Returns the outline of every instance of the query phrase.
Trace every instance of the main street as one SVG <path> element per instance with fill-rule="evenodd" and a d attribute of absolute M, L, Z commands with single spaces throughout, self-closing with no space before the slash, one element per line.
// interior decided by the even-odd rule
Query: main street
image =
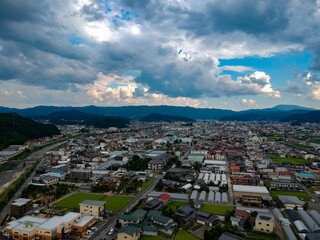
<path fill-rule="evenodd" d="M 15 194 L 3 209 L 0 214 L 0 221 L 1 223 L 9 212 L 10 206 L 13 201 L 18 198 L 19 198 L 22 192 L 27 186 L 31 181 L 35 175 L 36 171 L 35 169 L 32 174 L 30 176 Z M 65 140 L 64 142 L 60 142 L 50 146 L 44 148 L 29 155 L 30 156 L 25 159 L 27 160 L 31 159 L 36 161 L 41 159 L 40 163 L 38 164 L 41 164 L 43 160 L 42 157 L 45 153 L 57 147 L 58 146 L 63 144 L 67 142 Z"/>
<path fill-rule="evenodd" d="M 131 202 L 123 209 L 117 214 L 116 214 L 109 218 L 107 222 L 90 237 L 88 239 L 90 240 L 107 238 L 107 234 L 115 225 L 119 215 L 120 215 L 126 212 L 130 212 L 139 202 L 142 199 L 148 196 L 148 195 L 154 188 L 159 181 L 163 178 L 163 174 L 158 174 L 157 177 L 154 182 L 150 185 L 143 191 L 138 194 L 135 199 Z"/>

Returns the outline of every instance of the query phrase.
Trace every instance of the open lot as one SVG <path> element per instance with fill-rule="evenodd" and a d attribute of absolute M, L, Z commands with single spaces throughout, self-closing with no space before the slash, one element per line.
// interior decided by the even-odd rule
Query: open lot
<path fill-rule="evenodd" d="M 312 162 L 309 160 L 304 159 L 300 158 L 283 158 L 275 156 L 272 156 L 272 160 L 278 164 L 278 165 L 282 165 L 280 164 L 284 162 L 289 162 L 293 164 L 304 164 Z"/>
<path fill-rule="evenodd" d="M 218 205 L 208 204 L 203 204 L 201 208 L 201 210 L 212 214 L 219 215 L 225 215 L 227 211 L 233 211 L 233 206 Z"/>
<path fill-rule="evenodd" d="M 320 187 L 310 187 L 309 189 L 308 187 L 309 192 L 314 193 L 316 191 L 320 191 Z"/>
<path fill-rule="evenodd" d="M 59 208 L 66 208 L 79 210 L 79 203 L 80 203 L 85 200 L 92 200 L 105 201 L 106 203 L 106 208 L 107 210 L 111 210 L 112 212 L 117 213 L 120 211 L 134 199 L 133 197 L 112 196 L 108 196 L 96 194 L 75 193 L 60 201 L 59 201 L 54 205 Z"/>
<path fill-rule="evenodd" d="M 197 240 L 200 238 L 198 238 L 184 230 L 179 230 L 176 235 L 174 240 Z"/>
<path fill-rule="evenodd" d="M 297 197 L 301 200 L 305 201 L 309 201 L 311 198 L 307 193 L 303 192 L 297 192 L 281 191 L 271 191 L 271 195 L 273 198 L 277 198 L 278 194 L 279 195 L 296 196 Z"/>

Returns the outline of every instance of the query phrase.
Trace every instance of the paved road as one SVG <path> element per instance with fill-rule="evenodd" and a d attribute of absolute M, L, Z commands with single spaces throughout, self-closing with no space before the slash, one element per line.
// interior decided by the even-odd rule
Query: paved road
<path fill-rule="evenodd" d="M 89 238 L 87 239 L 92 240 L 98 239 L 109 238 L 108 237 L 107 233 L 114 227 L 118 218 L 118 216 L 126 212 L 130 212 L 133 207 L 137 204 L 138 204 L 140 200 L 146 197 L 153 190 L 156 185 L 163 177 L 163 175 L 159 174 L 153 183 L 149 186 L 143 191 L 136 196 L 136 198 L 123 209 L 117 214 L 108 219 L 108 222 L 107 222 Z"/>
<path fill-rule="evenodd" d="M 9 213 L 10 206 L 13 201 L 14 200 L 20 197 L 21 194 L 23 190 L 24 189 L 26 188 L 29 182 L 31 182 L 31 181 L 35 175 L 36 170 L 34 170 L 34 171 L 27 180 L 20 188 L 16 193 L 14 196 L 7 204 L 1 212 L 0 215 L 0 222 L 2 222 L 7 214 Z M 66 142 L 61 142 L 44 148 L 31 154 L 30 155 L 27 159 L 32 159 L 37 160 L 41 159 L 44 154 L 54 148 L 67 142 L 65 141 Z M 41 164 L 43 160 L 43 158 L 40 163 L 38 164 Z"/>

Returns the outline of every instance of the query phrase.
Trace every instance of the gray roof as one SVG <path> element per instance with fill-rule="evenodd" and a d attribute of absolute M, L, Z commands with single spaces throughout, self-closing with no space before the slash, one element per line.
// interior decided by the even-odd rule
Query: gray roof
<path fill-rule="evenodd" d="M 292 240 L 297 240 L 297 239 L 295 235 L 290 226 L 286 225 L 284 225 L 283 227 L 282 225 L 283 231 L 284 229 L 285 234 L 287 237 L 287 239 Z"/>
<path fill-rule="evenodd" d="M 294 196 L 278 195 L 278 199 L 284 204 L 289 204 L 304 205 L 304 202 L 299 199 L 295 196 Z"/>
<path fill-rule="evenodd" d="M 319 240 L 320 238 L 320 233 L 307 233 L 306 235 L 306 239 L 311 240 Z"/>
<path fill-rule="evenodd" d="M 320 224 L 320 214 L 316 211 L 315 210 L 311 210 L 309 213 L 318 224 Z"/>
<path fill-rule="evenodd" d="M 240 237 L 227 232 L 224 233 L 220 236 L 218 240 L 245 240 L 245 238 Z"/>
<path fill-rule="evenodd" d="M 136 227 L 132 226 L 128 225 L 130 226 L 123 227 L 118 230 L 118 233 L 125 233 L 131 236 L 134 236 L 135 233 L 137 235 L 140 231 L 140 229 Z"/>
<path fill-rule="evenodd" d="M 272 222 L 274 221 L 274 218 L 272 214 L 263 213 L 259 213 L 256 218 L 258 220 L 260 220 Z"/>
<path fill-rule="evenodd" d="M 311 218 L 309 214 L 307 214 L 307 212 L 303 210 L 298 210 L 298 214 L 303 221 L 312 232 L 320 232 L 320 229 L 316 222 Z"/>
<path fill-rule="evenodd" d="M 104 201 L 90 200 L 85 200 L 82 202 L 78 204 L 83 205 L 89 205 L 96 206 L 100 206 L 106 203 Z"/>

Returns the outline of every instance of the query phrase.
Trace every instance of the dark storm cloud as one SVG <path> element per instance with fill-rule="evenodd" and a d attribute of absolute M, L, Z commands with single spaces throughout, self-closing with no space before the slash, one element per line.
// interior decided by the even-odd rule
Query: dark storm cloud
<path fill-rule="evenodd" d="M 287 7 L 288 1 L 272 0 L 274 1 L 262 0 L 258 1 L 254 0 L 245 0 L 241 1 L 235 0 L 228 0 L 224 1 L 215 1 L 207 4 L 208 23 L 213 25 L 213 29 L 224 33 L 232 31 L 241 31 L 250 34 L 259 34 L 263 33 L 272 34 L 284 29 L 288 26 L 288 22 Z"/>

